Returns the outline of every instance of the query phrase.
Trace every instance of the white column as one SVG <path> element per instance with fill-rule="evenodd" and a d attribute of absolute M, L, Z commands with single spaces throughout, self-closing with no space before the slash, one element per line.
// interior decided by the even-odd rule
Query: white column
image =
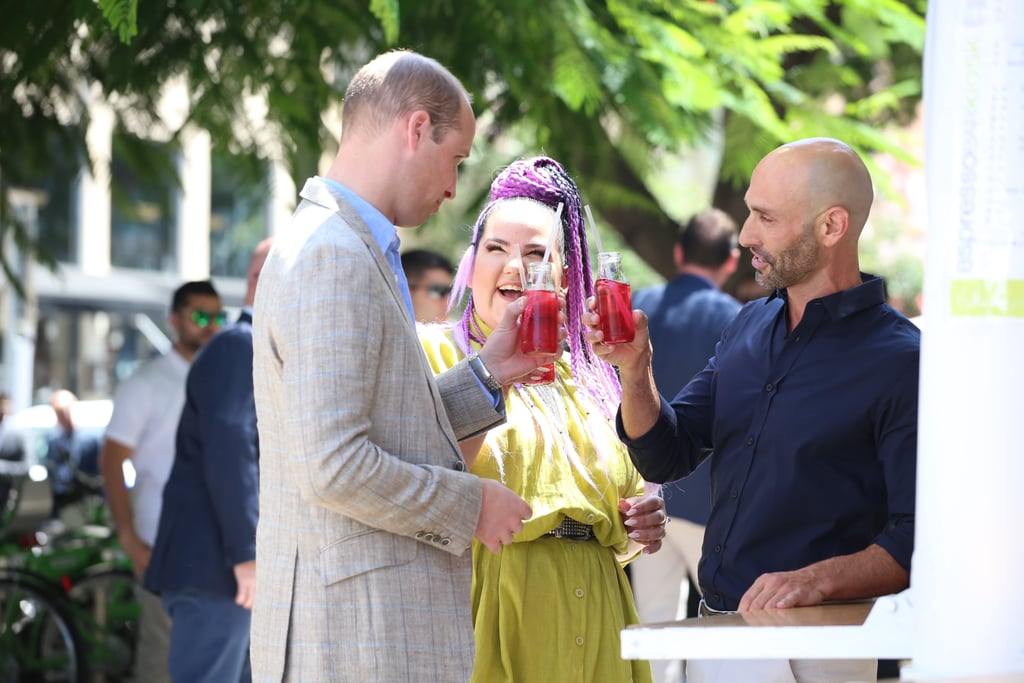
<path fill-rule="evenodd" d="M 196 280 L 210 277 L 210 220 L 211 198 L 211 141 L 208 131 L 188 127 L 182 136 L 182 148 L 179 160 L 179 170 L 181 186 L 178 196 L 176 253 L 179 273 L 183 280 Z"/>
<path fill-rule="evenodd" d="M 1024 129 L 1019 122 L 1024 111 L 1024 4 L 1017 0 L 944 0 L 928 4 L 925 68 L 926 161 L 929 217 L 924 295 L 916 543 L 911 582 L 916 624 L 913 663 L 901 676 L 917 680 L 1024 672 L 1024 440 L 1021 436 L 1024 407 L 1024 223 L 1020 217 L 1024 191 Z"/>
<path fill-rule="evenodd" d="M 268 213 L 268 232 L 269 236 L 275 236 L 283 232 L 290 223 L 291 216 L 297 204 L 297 190 L 294 182 L 290 176 L 284 163 L 280 161 L 272 161 L 268 167 L 270 191 L 266 209 Z"/>
<path fill-rule="evenodd" d="M 115 123 L 113 110 L 105 103 L 95 98 L 89 106 L 90 123 L 86 134 L 86 143 L 92 166 L 91 172 L 87 165 L 82 168 L 78 176 L 76 187 L 76 220 L 73 228 L 76 232 L 76 259 L 82 271 L 87 274 L 103 276 L 109 273 L 111 266 L 111 196 L 110 189 L 113 128 Z"/>

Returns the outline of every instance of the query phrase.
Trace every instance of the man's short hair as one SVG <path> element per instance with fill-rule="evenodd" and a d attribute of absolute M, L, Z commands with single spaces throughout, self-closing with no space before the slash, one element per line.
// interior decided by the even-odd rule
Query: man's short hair
<path fill-rule="evenodd" d="M 447 132 L 460 127 L 463 103 L 471 103 L 471 97 L 459 81 L 445 67 L 435 60 L 408 50 L 395 50 L 381 54 L 359 69 L 351 81 L 345 93 L 342 116 L 342 138 L 349 132 L 377 135 L 402 116 L 420 110 L 427 112 L 433 128 L 432 137 L 438 143 Z"/>
<path fill-rule="evenodd" d="M 711 268 L 721 267 L 729 258 L 733 249 L 737 247 L 738 232 L 736 222 L 722 210 L 711 208 L 698 213 L 691 218 L 679 231 L 678 242 L 682 248 L 684 262 Z"/>
<path fill-rule="evenodd" d="M 401 258 L 402 267 L 408 279 L 418 278 L 427 270 L 443 269 L 450 275 L 454 275 L 454 267 L 450 260 L 438 253 L 424 249 L 414 249 L 402 253 Z"/>
<path fill-rule="evenodd" d="M 188 306 L 191 297 L 197 295 L 220 296 L 209 279 L 201 281 L 190 281 L 185 283 L 175 290 L 172 299 L 171 308 L 172 312 L 179 312 Z"/>

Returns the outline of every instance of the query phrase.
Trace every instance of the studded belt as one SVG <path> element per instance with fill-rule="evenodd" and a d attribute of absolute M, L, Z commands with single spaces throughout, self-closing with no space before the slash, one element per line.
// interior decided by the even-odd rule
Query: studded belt
<path fill-rule="evenodd" d="M 564 517 L 562 521 L 559 525 L 545 534 L 547 536 L 554 536 L 554 537 L 580 541 L 585 541 L 594 539 L 593 526 L 581 523 L 568 517 Z"/>

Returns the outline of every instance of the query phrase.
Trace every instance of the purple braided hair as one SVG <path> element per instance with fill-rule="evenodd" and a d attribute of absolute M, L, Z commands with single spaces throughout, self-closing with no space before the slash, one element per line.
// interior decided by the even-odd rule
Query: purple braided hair
<path fill-rule="evenodd" d="M 542 203 L 555 211 L 559 202 L 563 203 L 559 249 L 566 267 L 565 281 L 568 337 L 571 369 L 578 383 L 610 419 L 621 398 L 621 389 L 614 368 L 595 355 L 585 337 L 586 329 L 582 322 L 586 299 L 594 294 L 581 197 L 576 184 L 559 163 L 549 157 L 539 156 L 515 161 L 499 173 L 491 185 L 488 203 L 481 212 L 473 228 L 471 244 L 460 260 L 451 298 L 452 307 L 463 299 L 468 288 L 478 244 L 488 217 L 499 201 L 515 198 L 526 198 Z M 464 352 L 469 352 L 470 340 L 483 344 L 484 336 L 476 323 L 474 302 L 471 295 L 460 320 L 456 325 L 455 339 Z"/>

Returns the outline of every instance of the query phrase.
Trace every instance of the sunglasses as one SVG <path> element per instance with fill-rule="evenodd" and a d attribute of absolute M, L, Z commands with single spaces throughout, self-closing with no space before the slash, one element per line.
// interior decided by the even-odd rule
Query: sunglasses
<path fill-rule="evenodd" d="M 212 323 L 219 327 L 224 326 L 227 321 L 227 316 L 226 312 L 222 310 L 212 312 L 200 309 L 196 309 L 189 314 L 191 319 L 199 328 L 206 328 Z"/>
<path fill-rule="evenodd" d="M 441 299 L 448 296 L 452 292 L 453 286 L 437 284 L 433 284 L 429 285 L 410 285 L 410 290 L 425 289 L 427 292 L 429 297 L 435 299 Z"/>

